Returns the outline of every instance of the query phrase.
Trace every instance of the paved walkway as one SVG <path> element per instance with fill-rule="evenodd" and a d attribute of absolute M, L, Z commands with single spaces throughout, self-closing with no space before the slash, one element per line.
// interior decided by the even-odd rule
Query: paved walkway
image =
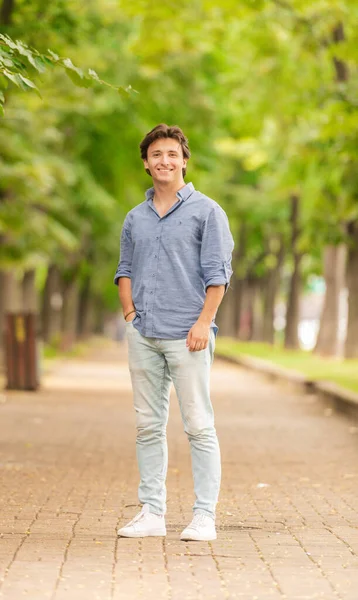
<path fill-rule="evenodd" d="M 333 414 L 313 398 L 296 395 L 289 388 L 279 387 L 230 365 L 215 361 L 212 382 L 217 428 L 221 442 L 223 466 L 222 491 L 218 508 L 218 540 L 214 542 L 180 543 L 178 534 L 191 518 L 193 497 L 188 443 L 182 429 L 177 404 L 173 395 L 168 433 L 169 447 L 167 538 L 138 540 L 116 539 L 115 529 L 138 512 L 134 421 L 125 351 L 114 344 L 99 347 L 90 359 L 59 362 L 40 393 L 2 393 L 0 399 L 0 597 L 9 600 L 97 600 L 178 599 L 307 600 L 358 600 L 358 430 L 349 419 Z"/>

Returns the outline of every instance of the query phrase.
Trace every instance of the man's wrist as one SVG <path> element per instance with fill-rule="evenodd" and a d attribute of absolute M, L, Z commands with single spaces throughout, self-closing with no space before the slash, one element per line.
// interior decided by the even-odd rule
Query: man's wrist
<path fill-rule="evenodd" d="M 202 315 L 200 315 L 198 319 L 198 322 L 209 327 L 211 325 L 212 319 L 210 316 Z"/>
<path fill-rule="evenodd" d="M 127 317 L 136 312 L 136 310 L 134 306 L 131 306 L 133 307 L 129 307 L 126 311 L 123 311 L 125 321 L 127 318 Z"/>

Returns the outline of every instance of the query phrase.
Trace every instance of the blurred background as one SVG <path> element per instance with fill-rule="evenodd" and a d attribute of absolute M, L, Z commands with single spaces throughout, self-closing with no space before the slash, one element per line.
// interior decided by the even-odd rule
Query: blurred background
<path fill-rule="evenodd" d="M 358 52 L 358 0 L 242 0 L 162 2 L 157 4 L 147 0 L 87 0 L 86 4 L 68 0 L 0 0 L 0 87 L 4 113 L 0 120 L 0 330 L 4 331 L 5 313 L 27 310 L 38 313 L 38 330 L 47 352 L 71 351 L 77 343 L 103 331 L 121 340 L 123 324 L 113 277 L 118 261 L 120 232 L 125 213 L 144 199 L 144 191 L 152 184 L 140 161 L 139 142 L 152 127 L 161 122 L 179 125 L 188 137 L 192 153 L 186 180 L 221 204 L 228 214 L 235 243 L 233 280 L 217 316 L 223 342 L 263 355 L 302 349 L 295 355 L 297 364 L 317 356 L 332 357 L 350 372 L 350 386 L 358 390 L 358 252 Z"/>

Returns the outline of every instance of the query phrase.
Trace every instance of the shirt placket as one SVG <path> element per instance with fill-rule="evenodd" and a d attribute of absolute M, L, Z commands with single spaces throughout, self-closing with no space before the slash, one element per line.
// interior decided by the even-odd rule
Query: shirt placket
<path fill-rule="evenodd" d="M 147 297 L 145 313 L 146 320 L 145 335 L 149 337 L 155 337 L 156 332 L 155 328 L 154 313 L 154 307 L 156 299 L 157 274 L 158 272 L 160 256 L 160 249 L 164 225 L 169 215 L 178 209 L 183 200 L 178 196 L 179 203 L 175 204 L 163 217 L 159 217 L 158 213 L 155 208 L 152 201 L 149 203 L 150 209 L 154 211 L 158 218 L 155 231 L 155 237 L 153 247 L 153 259 L 151 262 L 151 267 L 148 274 Z M 156 317 L 160 319 L 160 315 Z"/>

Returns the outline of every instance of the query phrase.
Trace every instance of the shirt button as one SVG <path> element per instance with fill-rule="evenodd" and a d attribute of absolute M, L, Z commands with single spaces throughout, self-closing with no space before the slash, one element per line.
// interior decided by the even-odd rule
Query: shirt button
<path fill-rule="evenodd" d="M 153 291 L 150 291 L 150 294 L 153 294 Z"/>
<path fill-rule="evenodd" d="M 156 236 L 157 241 L 159 238 L 159 236 Z"/>
<path fill-rule="evenodd" d="M 157 255 L 154 255 L 154 258 L 157 258 Z"/>

